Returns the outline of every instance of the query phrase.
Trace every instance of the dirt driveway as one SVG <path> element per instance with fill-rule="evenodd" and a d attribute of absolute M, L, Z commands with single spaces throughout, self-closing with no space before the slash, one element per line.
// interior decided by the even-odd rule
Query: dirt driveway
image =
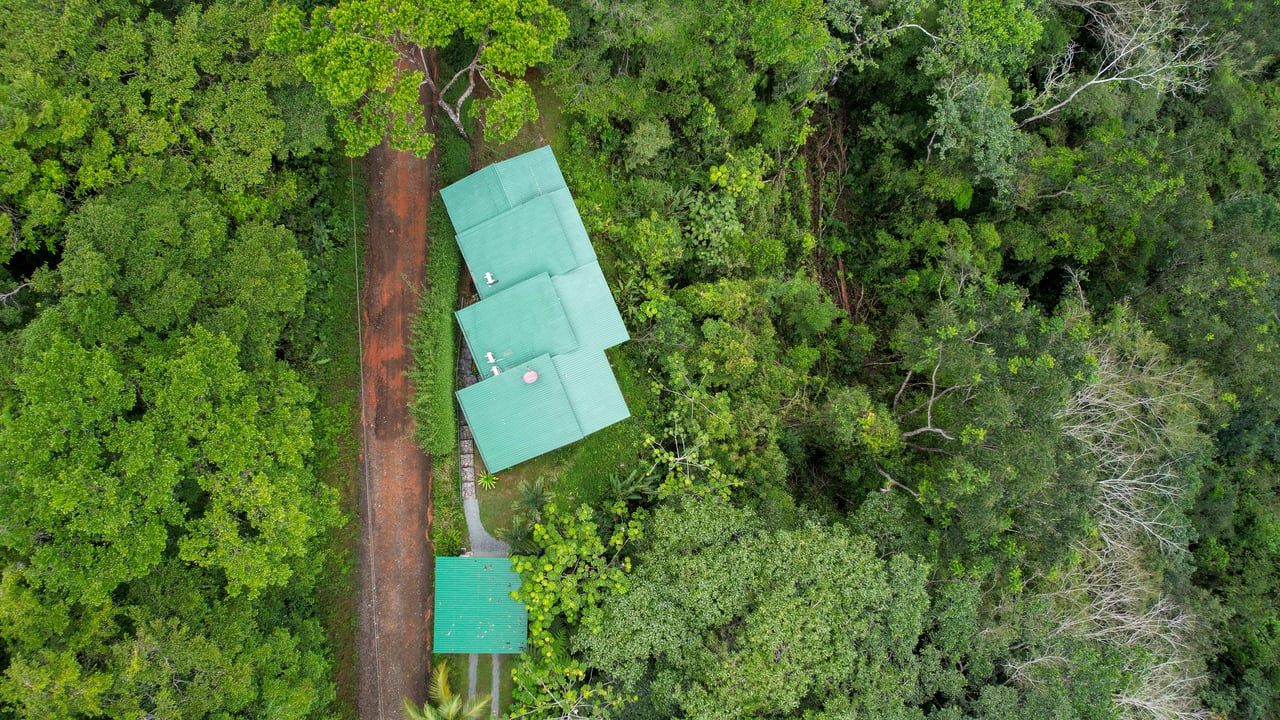
<path fill-rule="evenodd" d="M 431 179 L 428 162 L 381 145 L 366 156 L 368 184 L 368 228 L 363 285 L 363 469 L 366 493 L 360 504 L 361 522 L 360 593 L 358 635 L 360 657 L 358 707 L 361 720 L 388 720 L 401 718 L 403 696 L 422 704 L 426 693 L 429 664 L 429 633 L 432 602 L 430 571 L 432 556 L 427 534 L 430 523 L 430 464 L 412 437 L 412 424 L 408 409 L 412 388 L 405 374 L 410 365 L 409 326 L 417 306 L 417 288 L 421 285 L 426 251 L 426 221 Z"/>

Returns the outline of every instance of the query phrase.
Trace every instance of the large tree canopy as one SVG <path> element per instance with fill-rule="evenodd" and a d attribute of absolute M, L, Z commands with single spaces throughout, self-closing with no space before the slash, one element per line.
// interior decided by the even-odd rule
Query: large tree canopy
<path fill-rule="evenodd" d="M 911 716 L 917 670 L 913 653 L 928 604 L 924 586 L 926 568 L 901 554 L 887 563 L 875 556 L 873 543 L 841 526 L 810 526 L 794 530 L 771 530 L 751 511 L 736 510 L 718 495 L 699 499 L 689 496 L 656 512 L 627 591 L 604 602 L 600 630 L 577 636 L 588 662 L 617 678 L 629 691 L 644 685 L 652 714 L 671 717 L 740 718 L 823 711 L 813 717 L 870 716 L 890 718 Z"/>
<path fill-rule="evenodd" d="M 563 12 L 545 0 L 416 1 L 346 0 L 332 7 L 316 6 L 308 19 L 298 7 L 288 6 L 275 17 L 271 46 L 296 55 L 298 67 L 332 105 L 337 117 L 337 128 L 348 155 L 360 156 L 387 137 L 392 147 L 425 157 L 435 143 L 429 110 L 421 106 L 424 94 L 447 114 L 459 132 L 466 136 L 462 109 L 479 85 L 488 93 L 478 101 L 488 137 L 499 141 L 511 138 L 520 127 L 538 114 L 530 88 L 523 78 L 530 66 L 550 59 L 552 48 L 569 30 Z M 457 43 L 474 49 L 470 61 L 461 67 L 448 67 L 435 51 Z"/>
<path fill-rule="evenodd" d="M 314 471 L 329 429 L 316 394 L 317 374 L 297 357 L 317 356 L 317 326 L 328 316 L 326 254 L 336 243 L 328 171 L 313 151 L 331 145 L 323 104 L 285 58 L 258 50 L 270 26 L 265 4 L 256 0 L 217 0 L 209 3 L 81 2 L 40 3 L 17 0 L 0 7 L 0 367 L 0 680 L 0 717 L 304 718 L 332 715 L 331 655 L 317 617 L 317 575 L 326 555 L 322 539 L 341 520 L 335 494 Z"/>
<path fill-rule="evenodd" d="M 303 121 L 316 113 L 306 102 L 286 103 L 272 99 L 298 80 L 288 61 L 276 55 L 256 52 L 265 34 L 265 3 L 254 1 L 187 5 L 169 17 L 130 3 L 71 2 L 54 5 L 20 1 L 0 7 L 0 58 L 0 169 L 0 233 L 14 240 L 0 244 L 0 260 L 21 249 L 57 248 L 62 221 L 85 197 L 149 173 L 171 148 L 194 162 L 193 170 L 231 197 L 259 187 L 268 180 L 274 157 L 301 154 L 328 145 L 327 132 Z"/>

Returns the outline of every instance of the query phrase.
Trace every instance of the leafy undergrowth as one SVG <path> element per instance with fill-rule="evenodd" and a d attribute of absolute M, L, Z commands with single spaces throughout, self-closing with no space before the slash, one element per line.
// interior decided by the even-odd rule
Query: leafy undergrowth
<path fill-rule="evenodd" d="M 349 195 L 364 198 L 363 180 L 352 163 L 343 163 L 343 170 L 353 174 L 348 183 L 334 182 L 331 201 L 335 208 L 352 208 L 355 215 L 343 223 L 335 222 L 333 229 L 344 241 L 325 254 L 324 262 L 329 312 L 319 328 L 320 344 L 328 353 L 316 361 L 324 391 L 315 411 L 317 440 L 317 475 L 338 492 L 340 510 L 349 521 L 329 531 L 329 552 L 324 563 L 323 580 L 318 584 L 321 610 L 333 658 L 332 677 L 337 693 L 331 716 L 340 720 L 355 720 L 357 713 L 358 674 L 356 569 L 358 553 L 359 525 L 356 521 L 359 496 L 360 468 L 360 355 L 358 325 L 357 255 L 362 252 L 363 202 L 351 202 Z"/>

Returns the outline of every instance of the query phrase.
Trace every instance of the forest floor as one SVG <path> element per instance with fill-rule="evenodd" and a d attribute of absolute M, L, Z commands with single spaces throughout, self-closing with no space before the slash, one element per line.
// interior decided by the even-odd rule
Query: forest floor
<path fill-rule="evenodd" d="M 429 543 L 431 465 L 415 441 L 409 407 L 413 389 L 406 373 L 410 366 L 410 323 L 416 313 L 418 290 L 422 283 L 427 250 L 426 220 L 432 180 L 428 162 L 383 145 L 367 155 L 368 209 L 363 296 L 363 485 L 358 640 L 360 657 L 358 706 L 361 719 L 400 718 L 404 696 L 420 704 L 425 699 L 430 658 L 429 632 L 432 609 L 432 553 Z"/>

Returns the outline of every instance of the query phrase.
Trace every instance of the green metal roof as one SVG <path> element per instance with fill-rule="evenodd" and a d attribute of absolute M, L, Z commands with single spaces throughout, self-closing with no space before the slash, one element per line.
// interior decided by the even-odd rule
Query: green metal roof
<path fill-rule="evenodd" d="M 487 470 L 496 472 L 584 437 L 573 407 L 550 355 L 542 355 L 461 390 L 456 394 Z M 526 383 L 526 373 L 536 372 L 536 380 Z"/>
<path fill-rule="evenodd" d="M 577 423 L 584 437 L 596 431 L 627 418 L 630 414 L 611 367 L 604 351 L 592 348 L 586 348 L 553 357 L 553 361 L 571 406 L 574 410 Z"/>
<path fill-rule="evenodd" d="M 492 374 L 491 367 L 506 369 L 541 355 L 568 352 L 580 346 L 577 337 L 565 312 L 555 285 L 547 274 L 543 273 L 510 288 L 486 301 L 473 304 L 459 310 L 455 314 L 478 366 L 486 377 Z"/>
<path fill-rule="evenodd" d="M 597 259 L 568 189 L 562 189 L 510 209 L 457 235 L 457 240 L 479 294 L 484 298 L 540 273 L 558 275 Z"/>
<path fill-rule="evenodd" d="M 521 581 L 509 558 L 437 557 L 435 567 L 435 590 L 433 652 L 443 654 L 487 653 L 492 654 L 517 654 L 523 651 L 527 640 L 527 612 L 524 605 L 512 599 L 510 594 L 520 587 Z"/>
<path fill-rule="evenodd" d="M 544 147 L 482 169 L 441 190 L 442 197 L 448 209 L 451 221 L 459 234 L 480 223 L 539 196 L 566 188 L 566 183 L 550 148 Z"/>
<path fill-rule="evenodd" d="M 482 300 L 456 313 L 483 380 L 456 393 L 488 471 L 495 472 L 567 444 L 630 415 L 603 350 L 630 339 L 575 205 L 549 148 L 542 148 L 484 169 L 440 191 L 458 233 L 456 238 Z M 538 374 L 534 383 L 523 382 L 529 369 Z"/>
<path fill-rule="evenodd" d="M 575 333 L 583 347 L 591 347 L 602 350 L 628 341 L 629 335 L 614 302 L 610 289 L 597 262 L 592 261 L 567 273 L 550 277 L 560 303 Z"/>

